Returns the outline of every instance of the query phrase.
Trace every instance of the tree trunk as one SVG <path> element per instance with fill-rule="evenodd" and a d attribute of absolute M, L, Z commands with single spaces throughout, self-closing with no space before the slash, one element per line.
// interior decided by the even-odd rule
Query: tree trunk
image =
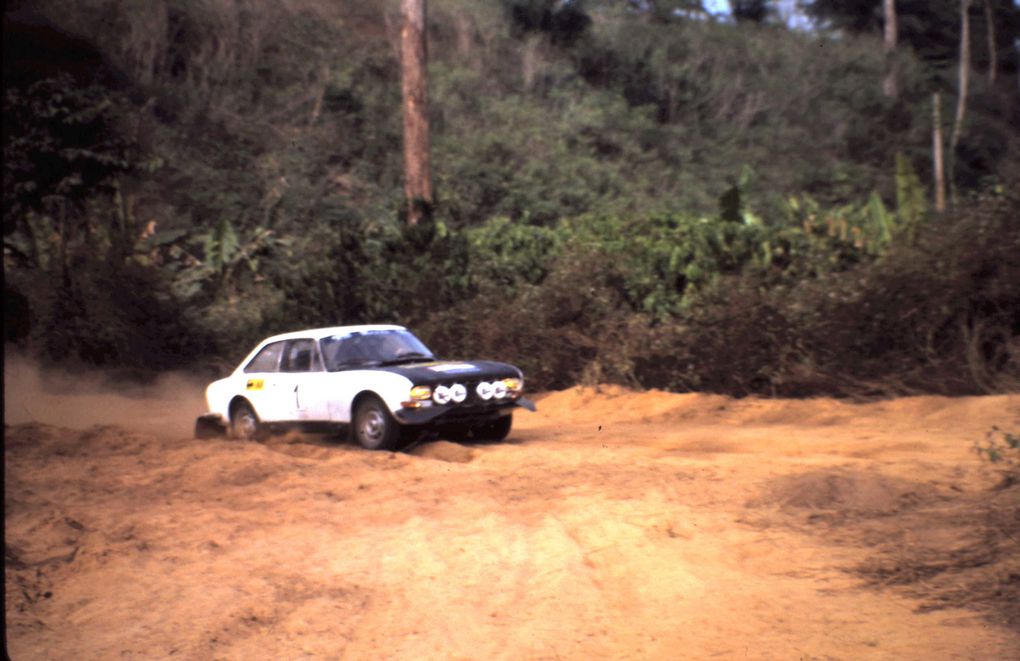
<path fill-rule="evenodd" d="M 940 94 L 936 92 L 933 96 L 933 168 L 935 195 L 935 210 L 940 213 L 945 211 L 945 187 L 942 132 L 941 125 L 941 99 Z"/>
<path fill-rule="evenodd" d="M 308 124 L 309 128 L 317 123 L 321 113 L 325 94 L 329 84 L 329 70 L 324 67 L 320 71 L 319 77 L 322 79 L 321 87 L 314 98 L 314 101 Z"/>
<path fill-rule="evenodd" d="M 949 150 L 951 162 L 949 182 L 952 197 L 955 199 L 955 174 L 956 156 L 963 126 L 968 92 L 970 61 L 970 37 L 969 18 L 970 0 L 961 0 L 960 4 L 961 20 L 961 31 L 958 76 L 958 92 L 956 112 Z"/>
<path fill-rule="evenodd" d="M 432 189 L 430 171 L 427 87 L 426 9 L 424 0 L 402 0 L 401 52 L 405 173 L 405 194 L 408 205 L 408 223 L 413 225 L 430 215 L 432 202 Z"/>
<path fill-rule="evenodd" d="M 994 84 L 997 77 L 997 59 L 995 29 L 994 13 L 991 0 L 984 0 L 984 9 L 986 22 L 987 44 L 989 61 L 988 68 L 988 78 L 990 84 Z"/>
<path fill-rule="evenodd" d="M 884 20 L 884 49 L 886 64 L 886 74 L 883 84 L 883 94 L 888 98 L 896 98 L 898 94 L 898 80 L 895 56 L 897 45 L 897 17 L 895 0 L 883 0 Z"/>

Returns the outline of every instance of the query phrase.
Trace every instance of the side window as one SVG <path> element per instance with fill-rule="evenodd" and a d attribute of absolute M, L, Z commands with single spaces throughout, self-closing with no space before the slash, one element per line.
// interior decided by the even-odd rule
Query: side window
<path fill-rule="evenodd" d="M 265 346 L 249 363 L 244 369 L 246 373 L 269 372 L 276 372 L 285 343 L 283 342 L 277 342 Z"/>
<path fill-rule="evenodd" d="M 298 372 L 321 371 L 321 362 L 314 341 L 309 338 L 289 341 L 281 364 L 281 372 Z"/>

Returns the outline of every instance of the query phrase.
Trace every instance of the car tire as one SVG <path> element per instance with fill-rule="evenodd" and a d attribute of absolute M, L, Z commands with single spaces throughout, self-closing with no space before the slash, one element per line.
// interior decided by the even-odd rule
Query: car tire
<path fill-rule="evenodd" d="M 490 442 L 499 442 L 505 440 L 511 431 L 512 425 L 512 415 L 505 415 L 474 430 L 472 435 L 475 440 Z"/>
<path fill-rule="evenodd" d="M 402 434 L 400 427 L 385 405 L 377 396 L 367 396 L 358 403 L 353 420 L 353 436 L 364 449 L 374 450 L 395 450 L 399 449 Z"/>
<path fill-rule="evenodd" d="M 234 406 L 231 412 L 230 429 L 232 438 L 239 440 L 254 441 L 262 440 L 264 436 L 264 429 L 257 415 L 251 406 L 245 402 L 240 402 Z"/>

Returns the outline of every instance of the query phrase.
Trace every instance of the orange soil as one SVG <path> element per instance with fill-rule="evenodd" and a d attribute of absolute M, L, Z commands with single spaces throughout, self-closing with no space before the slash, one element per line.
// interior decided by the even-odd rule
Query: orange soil
<path fill-rule="evenodd" d="M 26 363 L 9 359 L 5 371 L 5 511 L 7 644 L 12 658 L 353 659 L 706 659 L 1020 659 L 1020 634 L 1007 597 L 1020 581 L 1015 522 L 992 516 L 1016 505 L 1016 489 L 993 489 L 997 475 L 971 449 L 992 425 L 1017 426 L 1020 395 L 954 399 L 922 396 L 861 405 L 831 400 L 736 400 L 719 396 L 579 388 L 538 397 L 539 413 L 518 412 L 512 437 L 503 444 L 461 446 L 441 441 L 396 454 L 367 452 L 326 438 L 291 434 L 261 444 L 192 439 L 189 426 L 201 408 L 202 385 L 177 375 L 125 396 L 92 377 L 43 377 Z"/>

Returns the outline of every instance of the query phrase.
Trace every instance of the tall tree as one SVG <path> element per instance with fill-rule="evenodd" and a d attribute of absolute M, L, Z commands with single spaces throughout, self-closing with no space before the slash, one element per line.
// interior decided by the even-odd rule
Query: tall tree
<path fill-rule="evenodd" d="M 430 215 L 433 199 L 430 166 L 427 82 L 426 7 L 425 0 L 402 0 L 401 54 L 405 175 L 405 195 L 408 205 L 408 223 L 414 225 Z"/>
<path fill-rule="evenodd" d="M 943 150 L 943 142 L 941 126 L 941 95 L 936 91 L 932 97 L 933 118 L 932 143 L 934 189 L 936 211 L 941 212 L 945 211 L 945 184 Z"/>
<path fill-rule="evenodd" d="M 969 13 L 971 0 L 960 0 L 960 22 L 961 26 L 958 68 L 958 88 L 956 112 L 950 143 L 950 153 L 951 163 L 955 166 L 957 150 L 961 136 L 964 120 L 968 93 L 970 62 L 970 40 Z M 950 189 L 954 196 L 955 202 L 955 184 L 953 175 L 956 167 L 952 167 L 950 171 Z"/>
<path fill-rule="evenodd" d="M 994 84 L 997 77 L 997 59 L 995 29 L 994 11 L 990 0 L 984 0 L 984 8 L 986 29 L 988 56 L 988 76 L 990 84 Z"/>
<path fill-rule="evenodd" d="M 883 0 L 884 24 L 884 49 L 886 60 L 886 74 L 883 84 L 883 93 L 888 98 L 894 98 L 898 96 L 898 82 L 895 55 L 897 44 L 897 17 L 895 0 Z"/>

